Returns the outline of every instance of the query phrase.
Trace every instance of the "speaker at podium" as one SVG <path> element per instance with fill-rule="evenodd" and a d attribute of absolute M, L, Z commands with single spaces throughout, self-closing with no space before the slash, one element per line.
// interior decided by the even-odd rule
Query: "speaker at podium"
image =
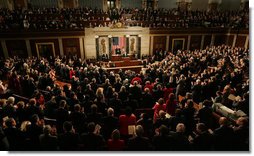
<path fill-rule="evenodd" d="M 115 50 L 115 54 L 120 55 L 121 55 L 121 49 L 120 48 L 116 48 Z"/>

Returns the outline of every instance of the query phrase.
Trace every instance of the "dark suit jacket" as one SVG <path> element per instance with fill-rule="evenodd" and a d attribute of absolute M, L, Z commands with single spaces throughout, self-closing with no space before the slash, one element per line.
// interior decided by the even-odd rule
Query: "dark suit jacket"
<path fill-rule="evenodd" d="M 173 137 L 168 135 L 164 136 L 160 136 L 160 135 L 158 136 L 154 136 L 153 141 L 153 145 L 155 150 L 160 151 L 170 151 L 174 148 L 172 148 L 174 143 L 173 138 Z"/>
<path fill-rule="evenodd" d="M 103 135 L 107 141 L 108 138 L 109 139 L 111 134 L 113 130 L 118 128 L 119 126 L 118 122 L 118 118 L 111 116 L 107 116 L 106 118 L 105 116 L 102 120 L 102 124 L 103 122 L 102 127 L 102 131 Z"/>
<path fill-rule="evenodd" d="M 48 151 L 56 151 L 58 148 L 58 141 L 56 136 L 54 136 L 42 134 L 42 136 L 41 134 L 39 138 L 40 142 L 40 146 L 41 150 Z"/>
<path fill-rule="evenodd" d="M 131 138 L 128 140 L 128 150 L 131 151 L 146 151 L 151 150 L 151 145 L 149 139 L 146 137 L 140 137 L 136 136 Z"/>
<path fill-rule="evenodd" d="M 194 137 L 193 144 L 194 145 L 193 148 L 196 151 L 209 151 L 213 150 L 214 143 L 214 139 L 212 135 L 207 132 L 205 132 L 199 135 L 195 138 Z"/>
<path fill-rule="evenodd" d="M 78 134 L 74 133 L 67 132 L 62 134 L 61 133 L 58 137 L 59 150 L 60 149 L 62 151 L 71 151 L 78 150 L 78 145 L 80 141 L 79 136 Z"/>
<path fill-rule="evenodd" d="M 234 147 L 233 147 L 235 139 L 233 138 L 235 138 L 233 129 L 227 126 L 222 126 L 220 127 L 216 129 L 215 128 L 213 135 L 214 133 L 215 143 L 215 150 L 223 151 L 227 151 L 234 150 Z"/>
<path fill-rule="evenodd" d="M 182 133 L 177 132 L 172 135 L 174 141 L 173 148 L 174 151 L 189 151 L 190 149 L 190 143 L 187 137 L 188 136 L 186 136 Z"/>
<path fill-rule="evenodd" d="M 82 134 L 81 137 L 81 142 L 83 145 L 84 146 L 83 149 L 84 150 L 92 151 L 103 150 L 105 149 L 105 142 L 104 138 L 100 135 L 97 135 L 93 133 L 89 133 L 85 134 Z"/>

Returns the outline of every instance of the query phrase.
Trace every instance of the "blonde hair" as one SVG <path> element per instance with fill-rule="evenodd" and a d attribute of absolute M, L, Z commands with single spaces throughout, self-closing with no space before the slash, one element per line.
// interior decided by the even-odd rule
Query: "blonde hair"
<path fill-rule="evenodd" d="M 20 128 L 22 132 L 26 132 L 27 130 L 27 126 L 32 124 L 31 123 L 30 121 L 23 121 L 21 124 Z"/>

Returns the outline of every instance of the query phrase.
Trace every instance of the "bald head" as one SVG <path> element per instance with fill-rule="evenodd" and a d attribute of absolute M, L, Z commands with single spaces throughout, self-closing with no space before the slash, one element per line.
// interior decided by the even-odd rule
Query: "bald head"
<path fill-rule="evenodd" d="M 219 122 L 220 125 L 222 126 L 227 125 L 228 121 L 226 117 L 220 117 Z"/>
<path fill-rule="evenodd" d="M 137 125 L 136 128 L 136 130 L 135 131 L 137 136 L 142 136 L 144 132 L 143 127 L 141 125 Z"/>

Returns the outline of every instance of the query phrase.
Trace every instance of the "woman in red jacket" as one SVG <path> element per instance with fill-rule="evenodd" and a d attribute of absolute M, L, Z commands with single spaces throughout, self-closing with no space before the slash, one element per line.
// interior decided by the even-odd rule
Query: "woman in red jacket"
<path fill-rule="evenodd" d="M 123 151 L 125 147 L 125 143 L 123 139 L 122 141 L 120 138 L 120 131 L 117 129 L 115 129 L 112 133 L 112 139 L 109 139 L 107 143 L 108 149 L 110 151 Z"/>
<path fill-rule="evenodd" d="M 176 102 L 174 93 L 170 93 L 169 96 L 168 100 L 166 102 L 166 112 L 172 116 L 176 115 L 175 114 L 175 112 L 177 105 L 177 100 Z"/>
<path fill-rule="evenodd" d="M 156 102 L 156 103 L 152 109 L 154 110 L 154 120 L 153 120 L 154 122 L 154 124 L 159 116 L 159 111 L 162 110 L 165 112 L 166 112 L 166 103 L 165 105 L 164 100 L 165 99 L 161 98 L 157 101 L 159 102 Z"/>
<path fill-rule="evenodd" d="M 120 132 L 120 133 L 122 137 L 122 138 L 127 139 L 132 135 L 129 135 L 128 130 L 128 126 L 136 125 L 136 117 L 132 112 L 131 108 L 129 107 L 128 106 L 125 110 L 125 114 L 119 116 L 119 123 L 120 129 L 119 128 Z"/>

